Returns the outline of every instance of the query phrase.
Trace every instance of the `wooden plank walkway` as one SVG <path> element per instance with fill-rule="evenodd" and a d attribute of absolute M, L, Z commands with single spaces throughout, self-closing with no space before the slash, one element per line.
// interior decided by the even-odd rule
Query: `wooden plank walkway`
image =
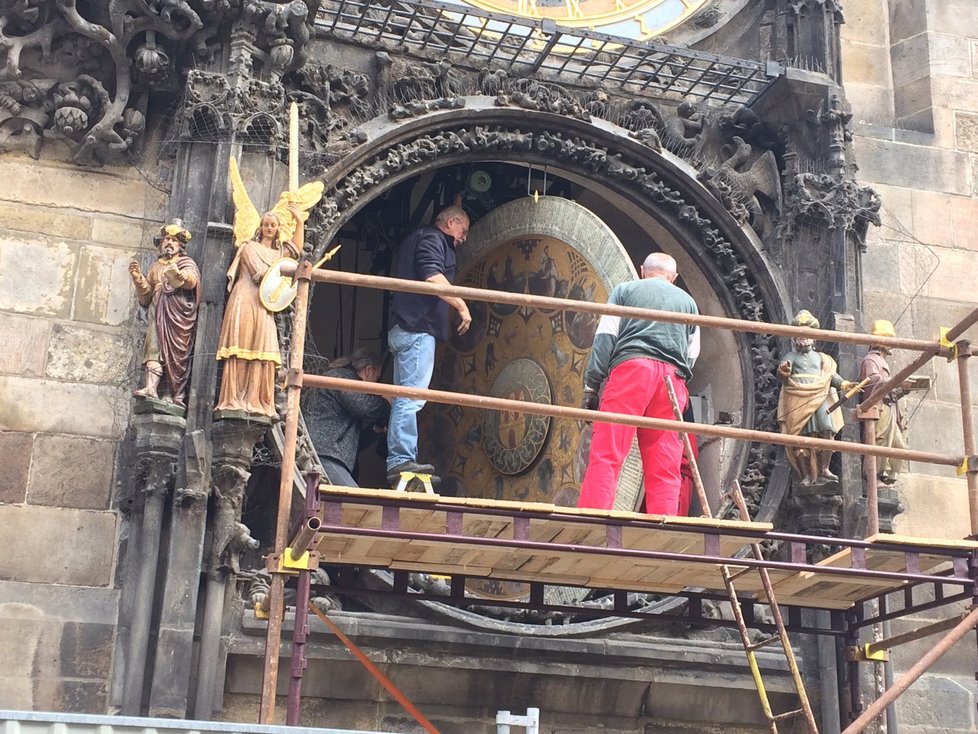
<path fill-rule="evenodd" d="M 729 566 L 734 572 L 742 568 L 732 556 L 773 531 L 771 523 L 646 515 L 637 513 L 557 507 L 553 505 L 340 487 L 322 485 L 321 498 L 326 505 L 322 530 L 315 545 L 323 562 L 440 574 L 672 594 L 688 588 L 724 592 L 718 559 L 704 563 L 703 556 L 730 558 Z M 808 565 L 801 569 L 769 568 L 778 602 L 816 608 L 845 609 L 862 600 L 898 589 L 908 582 L 891 578 L 871 578 L 819 572 L 820 568 L 849 568 L 912 574 L 933 574 L 950 566 L 952 560 L 978 548 L 978 542 L 882 535 L 868 540 L 882 547 L 849 547 L 816 565 Z M 739 593 L 762 593 L 758 574 L 747 572 L 735 581 Z M 627 551 L 647 551 L 674 554 L 669 558 L 644 557 Z M 961 560 L 955 572 L 967 576 Z"/>

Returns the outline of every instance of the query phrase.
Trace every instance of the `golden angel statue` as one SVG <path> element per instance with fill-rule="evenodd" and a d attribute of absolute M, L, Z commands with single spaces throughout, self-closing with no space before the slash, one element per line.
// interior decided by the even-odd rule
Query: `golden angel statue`
<path fill-rule="evenodd" d="M 322 182 L 309 183 L 292 191 L 283 192 L 273 208 L 262 216 L 251 201 L 241 178 L 236 160 L 232 157 L 228 163 L 235 213 L 233 231 L 236 253 L 227 273 L 229 294 L 225 310 L 216 358 L 225 362 L 219 398 L 215 410 L 225 414 L 232 411 L 276 419 L 274 392 L 276 373 L 282 362 L 274 314 L 259 296 L 263 278 L 286 257 L 298 258 L 302 251 L 305 221 L 309 211 L 321 198 L 324 187 Z"/>

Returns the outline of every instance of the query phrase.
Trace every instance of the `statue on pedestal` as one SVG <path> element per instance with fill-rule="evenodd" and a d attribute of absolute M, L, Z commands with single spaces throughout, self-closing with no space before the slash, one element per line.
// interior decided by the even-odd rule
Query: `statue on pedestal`
<path fill-rule="evenodd" d="M 848 390 L 856 385 L 838 376 L 836 362 L 831 356 L 814 350 L 814 341 L 809 338 L 793 338 L 791 351 L 786 354 L 778 366 L 777 373 L 783 383 L 778 406 L 778 423 L 782 433 L 828 439 L 833 438 L 843 428 L 843 419 L 840 411 L 829 412 L 829 408 L 838 400 L 838 389 Z M 789 462 L 805 486 L 837 481 L 838 477 L 829 470 L 829 463 L 832 452 L 805 448 L 786 447 Z M 800 310 L 790 325 L 820 328 L 819 322 L 808 310 Z"/>
<path fill-rule="evenodd" d="M 268 302 L 260 297 L 260 288 L 267 273 L 289 257 L 297 259 L 302 252 L 305 220 L 309 209 L 319 201 L 323 188 L 322 182 L 313 182 L 296 190 L 282 193 L 277 205 L 261 216 L 248 196 L 235 159 L 230 158 L 230 177 L 235 208 L 234 239 L 237 252 L 227 272 L 229 294 L 215 358 L 225 362 L 219 397 L 215 410 L 223 417 L 241 417 L 258 416 L 273 420 L 277 418 L 274 398 L 276 373 L 282 362 L 274 313 Z"/>
<path fill-rule="evenodd" d="M 185 408 L 184 393 L 188 384 L 194 333 L 200 300 L 200 274 L 196 262 L 184 252 L 191 235 L 178 218 L 161 228 L 156 239 L 158 258 L 144 276 L 136 260 L 129 263 L 129 274 L 136 288 L 139 304 L 147 308 L 147 326 L 143 362 L 145 369 L 145 384 L 132 393 L 138 398 L 164 401 Z"/>
<path fill-rule="evenodd" d="M 875 431 L 876 445 L 902 449 L 907 449 L 904 433 L 906 429 L 906 421 L 900 410 L 899 400 L 912 385 L 904 382 L 904 385 L 887 393 L 878 404 L 879 408 L 879 416 Z M 869 380 L 863 392 L 868 397 L 873 395 L 875 391 L 890 379 L 891 375 L 886 357 L 892 353 L 890 349 L 881 345 L 874 345 L 863 359 L 860 368 L 860 380 Z M 899 474 L 908 470 L 907 460 L 877 457 L 877 477 L 883 484 L 891 485 L 896 482 Z M 884 320 L 875 320 L 870 333 L 874 336 L 896 337 L 895 328 L 891 322 Z"/>

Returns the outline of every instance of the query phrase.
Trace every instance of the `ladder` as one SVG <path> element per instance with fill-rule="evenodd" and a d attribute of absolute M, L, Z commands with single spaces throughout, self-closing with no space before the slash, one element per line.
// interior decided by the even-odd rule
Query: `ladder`
<path fill-rule="evenodd" d="M 818 734 L 816 722 L 774 592 L 768 571 L 762 567 L 753 568 L 747 567 L 732 571 L 729 564 L 720 564 L 720 571 L 745 652 L 763 712 L 771 734 L 778 734 L 778 723 L 800 717 L 804 717 L 809 734 Z M 780 643 L 800 702 L 800 707 L 783 713 L 774 713 L 766 689 L 757 660 L 756 651 L 776 643 Z M 755 570 L 759 575 L 778 633 L 757 642 L 752 642 L 740 602 L 734 584 L 735 578 Z M 710 512 L 701 478 L 688 434 L 682 433 L 684 448 L 704 512 Z M 729 495 L 743 520 L 751 520 L 739 482 L 734 480 L 732 491 Z M 669 375 L 664 378 L 672 405 L 675 418 L 679 423 L 683 421 L 682 413 Z M 751 543 L 751 551 L 755 560 L 764 560 L 759 544 Z"/>

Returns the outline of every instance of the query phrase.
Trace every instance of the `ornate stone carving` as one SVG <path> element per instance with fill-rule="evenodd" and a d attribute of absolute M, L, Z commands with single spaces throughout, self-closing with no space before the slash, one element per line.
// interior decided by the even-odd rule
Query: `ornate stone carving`
<path fill-rule="evenodd" d="M 734 148 L 727 159 L 718 166 L 702 168 L 697 177 L 734 216 L 740 223 L 750 223 L 759 234 L 763 233 L 764 226 L 763 211 L 757 195 L 765 196 L 772 204 L 776 211 L 780 208 L 781 196 L 780 182 L 777 164 L 773 152 L 768 151 L 748 165 L 753 148 L 738 136 L 733 136 Z"/>
<path fill-rule="evenodd" d="M 590 114 L 583 104 L 562 86 L 533 79 L 519 79 L 506 84 L 505 89 L 496 96 L 496 104 L 500 106 L 515 106 L 525 109 L 555 113 L 590 122 Z"/>
<path fill-rule="evenodd" d="M 870 223 L 879 226 L 881 222 L 879 212 L 883 202 L 875 190 L 844 177 L 825 173 L 800 173 L 790 171 L 785 172 L 784 211 L 778 226 L 777 236 L 788 238 L 794 235 L 801 221 L 816 222 L 831 230 L 840 228 L 844 231 L 852 231 L 859 239 L 861 246 L 865 249 L 865 234 Z"/>
<path fill-rule="evenodd" d="M 19 0 L 0 5 L 0 58 L 3 62 L 0 74 L 0 150 L 22 149 L 37 157 L 44 140 L 60 140 L 78 164 L 98 164 L 122 157 L 134 148 L 145 127 L 146 92 L 171 86 L 189 59 L 196 63 L 212 55 L 215 35 L 230 28 L 232 66 L 243 79 L 261 73 L 275 84 L 283 73 L 302 65 L 309 37 L 308 6 L 301 0 L 279 3 L 266 0 L 244 0 L 233 4 L 228 0 L 119 0 L 103 3 L 94 0 Z M 261 107 L 262 89 L 242 89 L 235 100 L 241 108 L 253 97 Z"/>
<path fill-rule="evenodd" d="M 655 172 L 624 159 L 621 153 L 609 153 L 607 148 L 585 137 L 548 130 L 526 130 L 497 125 L 445 129 L 391 146 L 360 166 L 349 171 L 324 195 L 322 204 L 318 208 L 323 235 L 319 242 L 325 242 L 343 213 L 360 202 L 375 187 L 399 173 L 447 155 L 533 151 L 546 158 L 555 158 L 568 168 L 631 187 L 689 230 L 695 240 L 701 242 L 742 318 L 758 321 L 767 317 L 767 310 L 749 268 L 713 223 L 679 192 L 663 183 Z M 756 387 L 754 425 L 764 430 L 774 429 L 778 385 L 769 380 L 776 364 L 774 340 L 758 335 L 744 336 L 751 351 L 752 374 Z M 741 480 L 749 504 L 755 508 L 773 464 L 773 453 L 762 447 L 753 447 L 750 452 L 748 467 Z M 322 244 L 313 257 L 321 256 Z"/>

